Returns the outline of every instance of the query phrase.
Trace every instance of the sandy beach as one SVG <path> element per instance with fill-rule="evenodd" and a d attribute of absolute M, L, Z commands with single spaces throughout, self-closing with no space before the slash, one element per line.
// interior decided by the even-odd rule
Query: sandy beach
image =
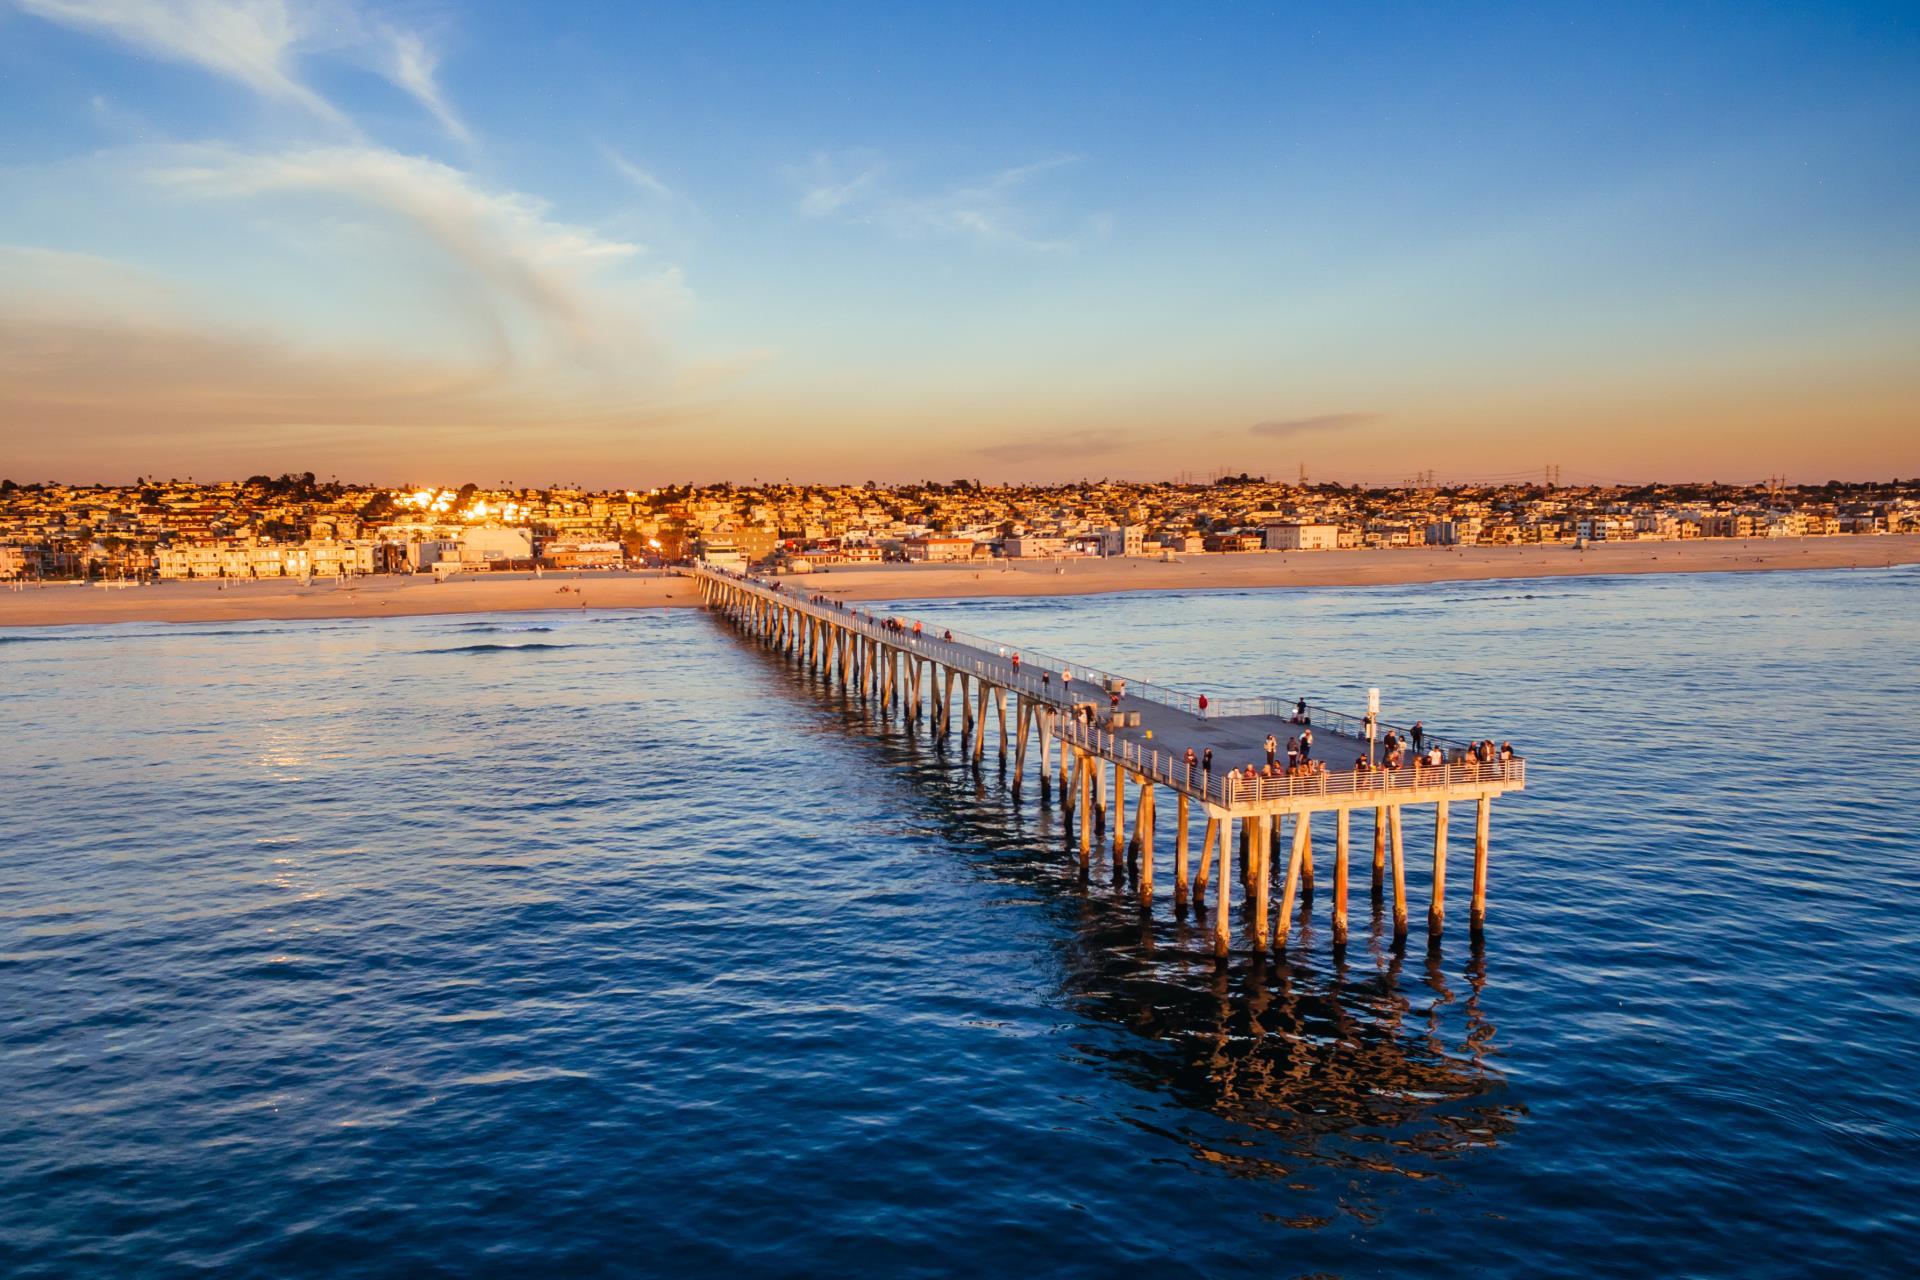
<path fill-rule="evenodd" d="M 811 589 L 850 600 L 923 599 L 1090 594 L 1127 591 L 1349 586 L 1633 573 L 1757 571 L 1881 567 L 1920 563 L 1920 534 L 1897 536 L 1598 544 L 1579 551 L 1567 546 L 1498 547 L 1195 555 L 1172 561 L 1123 559 L 1046 562 L 998 561 L 981 565 L 893 565 L 835 569 L 802 579 Z M 690 584 L 668 573 L 580 573 L 456 577 L 441 583 L 426 577 L 376 576 L 339 585 L 330 581 L 170 582 L 123 588 L 60 584 L 0 590 L 0 626 L 42 626 L 143 621 L 189 622 L 414 615 L 554 609 L 618 609 L 689 606 L 699 601 Z"/>

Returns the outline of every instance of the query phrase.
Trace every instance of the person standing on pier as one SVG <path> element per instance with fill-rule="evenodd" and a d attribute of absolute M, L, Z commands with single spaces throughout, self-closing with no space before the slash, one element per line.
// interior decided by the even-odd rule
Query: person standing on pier
<path fill-rule="evenodd" d="M 1423 722 L 1416 720 L 1410 731 L 1411 743 L 1416 754 L 1421 751 L 1424 734 Z"/>
<path fill-rule="evenodd" d="M 1275 736 L 1270 732 L 1265 739 L 1264 746 L 1267 765 L 1270 769 L 1276 763 L 1277 744 Z"/>
<path fill-rule="evenodd" d="M 1301 762 L 1301 756 L 1297 739 L 1290 737 L 1287 744 L 1287 767 L 1290 771 L 1298 767 Z"/>
<path fill-rule="evenodd" d="M 1313 738 L 1312 731 L 1309 727 L 1303 730 L 1300 740 L 1300 753 L 1302 761 L 1310 760 Z"/>
<path fill-rule="evenodd" d="M 1197 706 L 1200 717 L 1205 719 L 1209 703 L 1205 694 L 1199 694 L 1197 700 Z"/>
<path fill-rule="evenodd" d="M 1213 759 L 1213 749 L 1209 747 L 1204 750 L 1201 763 L 1204 779 L 1210 781 Z"/>
<path fill-rule="evenodd" d="M 1016 676 L 1019 674 L 1021 663 L 1021 654 L 1016 650 L 1012 655 L 1010 659 L 1013 671 Z"/>
<path fill-rule="evenodd" d="M 1184 762 L 1186 770 L 1186 785 L 1191 786 L 1191 775 L 1198 761 L 1197 753 L 1190 745 L 1184 752 Z"/>

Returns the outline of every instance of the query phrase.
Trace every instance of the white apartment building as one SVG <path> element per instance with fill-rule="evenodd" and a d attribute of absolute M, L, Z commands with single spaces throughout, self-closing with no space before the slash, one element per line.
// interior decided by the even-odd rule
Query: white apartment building
<path fill-rule="evenodd" d="M 1145 527 L 1140 525 L 1127 525 L 1118 527 L 1094 530 L 1102 556 L 1138 556 L 1144 554 L 1144 543 Z"/>
<path fill-rule="evenodd" d="M 499 560 L 532 560 L 534 556 L 534 541 L 531 529 L 522 527 L 487 526 L 466 529 L 461 540 L 461 561 L 484 563 Z"/>
<path fill-rule="evenodd" d="M 1270 550 L 1335 550 L 1339 544 L 1339 529 L 1337 525 L 1314 523 L 1281 523 L 1265 525 L 1264 546 Z"/>
<path fill-rule="evenodd" d="M 322 576 L 372 573 L 375 568 L 375 543 L 370 540 L 309 541 L 302 543 L 254 543 L 234 540 L 169 546 L 156 550 L 157 575 L 164 579 L 226 578 L 241 579 Z"/>

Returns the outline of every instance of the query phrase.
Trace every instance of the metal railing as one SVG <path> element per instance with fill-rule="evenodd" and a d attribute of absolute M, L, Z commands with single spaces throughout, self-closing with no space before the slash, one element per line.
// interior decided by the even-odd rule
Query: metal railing
<path fill-rule="evenodd" d="M 1284 776 L 1246 776 L 1236 769 L 1219 773 L 1185 762 L 1184 753 L 1162 751 L 1069 718 L 1061 721 L 1055 732 L 1060 740 L 1107 757 L 1135 773 L 1225 808 L 1311 797 L 1376 796 L 1381 804 L 1393 802 L 1398 792 L 1483 785 L 1525 786 L 1525 762 L 1520 758 L 1482 763 L 1470 760 L 1431 766 L 1415 764 L 1396 769 L 1293 771 Z"/>
<path fill-rule="evenodd" d="M 753 590 L 768 599 L 959 670 L 989 679 L 1026 697 L 1064 709 L 1076 703 L 1075 687 L 1115 690 L 1207 720 L 1247 717 L 1271 717 L 1293 721 L 1300 704 L 1266 696 L 1209 700 L 1203 710 L 1198 695 L 1130 679 L 1048 654 L 1027 652 L 984 637 L 941 627 L 940 634 L 912 631 L 913 620 L 860 608 L 821 596 L 797 594 L 784 585 L 710 566 L 698 565 L 683 571 Z M 1524 761 L 1488 762 L 1459 758 L 1472 754 L 1469 746 L 1422 731 L 1423 747 L 1439 747 L 1449 760 L 1440 766 L 1412 762 L 1395 771 L 1379 765 L 1365 771 L 1344 770 L 1247 779 L 1229 770 L 1210 776 L 1208 784 L 1183 788 L 1223 805 L 1230 778 L 1238 801 L 1406 789 L 1416 777 L 1422 786 L 1511 781 L 1524 785 Z M 1305 724 L 1366 742 L 1365 719 L 1307 703 Z M 1144 748 L 1103 730 L 1064 722 L 1058 736 L 1080 733 L 1098 734 L 1139 755 Z M 1389 729 L 1410 742 L 1411 730 L 1382 723 L 1378 727 L 1382 737 Z M 1176 760 L 1172 754 L 1153 750 L 1141 758 Z M 1016 652 L 1022 656 L 1018 670 L 1005 666 Z M 1172 764 L 1165 774 L 1154 775 L 1172 781 Z M 1103 749 L 1103 753 L 1122 758 L 1118 750 Z M 1072 671 L 1071 681 L 1055 678 Z"/>

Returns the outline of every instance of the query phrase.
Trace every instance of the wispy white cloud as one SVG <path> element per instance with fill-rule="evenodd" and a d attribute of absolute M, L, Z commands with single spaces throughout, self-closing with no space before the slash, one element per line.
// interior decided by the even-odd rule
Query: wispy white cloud
<path fill-rule="evenodd" d="M 609 145 L 602 145 L 601 152 L 609 166 L 636 190 L 643 194 L 663 200 L 677 200 L 679 196 L 671 187 L 652 172 L 629 159 L 624 153 Z"/>
<path fill-rule="evenodd" d="M 802 186 L 798 209 L 802 215 L 811 218 L 827 217 L 868 201 L 877 193 L 884 168 L 868 153 L 850 153 L 839 156 L 819 151 L 811 157 L 807 165 L 793 174 Z"/>
<path fill-rule="evenodd" d="M 300 13 L 281 0 L 16 0 L 26 12 L 68 26 L 107 34 L 154 57 L 197 65 L 237 81 L 266 98 L 292 104 L 331 124 L 347 127 L 345 115 L 295 76 L 296 49 L 306 34 Z"/>
<path fill-rule="evenodd" d="M 109 36 L 150 56 L 195 66 L 236 81 L 267 100 L 290 104 L 342 132 L 354 132 L 347 114 L 309 85 L 300 75 L 301 59 L 326 51 L 369 67 L 416 100 L 453 138 L 470 145 L 472 134 L 437 82 L 438 55 L 421 35 L 368 16 L 350 0 L 14 0 L 25 12 L 66 26 Z"/>
<path fill-rule="evenodd" d="M 1021 197 L 1036 178 L 1076 163 L 1076 156 L 1058 156 L 1008 168 L 930 192 L 911 192 L 891 183 L 885 163 L 870 152 L 817 153 L 790 174 L 800 189 L 797 210 L 804 217 L 878 226 L 904 239 L 940 235 L 1043 252 L 1056 252 L 1073 247 L 1071 234 L 1041 235 L 1036 226 L 1042 221 Z"/>
<path fill-rule="evenodd" d="M 285 193 L 330 195 L 398 220 L 421 235 L 494 295 L 584 348 L 626 326 L 609 324 L 613 318 L 592 281 L 603 268 L 640 256 L 643 247 L 552 219 L 547 203 L 523 193 L 485 191 L 463 172 L 435 161 L 371 147 L 328 147 L 260 154 L 208 146 L 180 154 L 179 162 L 155 166 L 151 177 L 173 191 L 204 197 L 250 197 Z"/>
<path fill-rule="evenodd" d="M 387 73 L 390 80 L 411 95 L 437 120 L 450 136 L 464 144 L 471 145 L 473 140 L 468 127 L 448 102 L 436 79 L 439 57 L 417 33 L 384 27 L 383 32 L 391 53 L 391 60 Z"/>
<path fill-rule="evenodd" d="M 972 452 L 997 462 L 1014 463 L 1063 461 L 1077 456 L 1097 460 L 1132 442 L 1128 433 L 1102 428 L 1048 433 L 1031 438 L 978 447 Z"/>
<path fill-rule="evenodd" d="M 1333 431 L 1346 431 L 1377 421 L 1382 415 L 1371 412 L 1343 412 L 1286 419 L 1274 419 L 1257 423 L 1248 428 L 1250 434 L 1271 439 L 1290 439 L 1301 435 Z"/>

